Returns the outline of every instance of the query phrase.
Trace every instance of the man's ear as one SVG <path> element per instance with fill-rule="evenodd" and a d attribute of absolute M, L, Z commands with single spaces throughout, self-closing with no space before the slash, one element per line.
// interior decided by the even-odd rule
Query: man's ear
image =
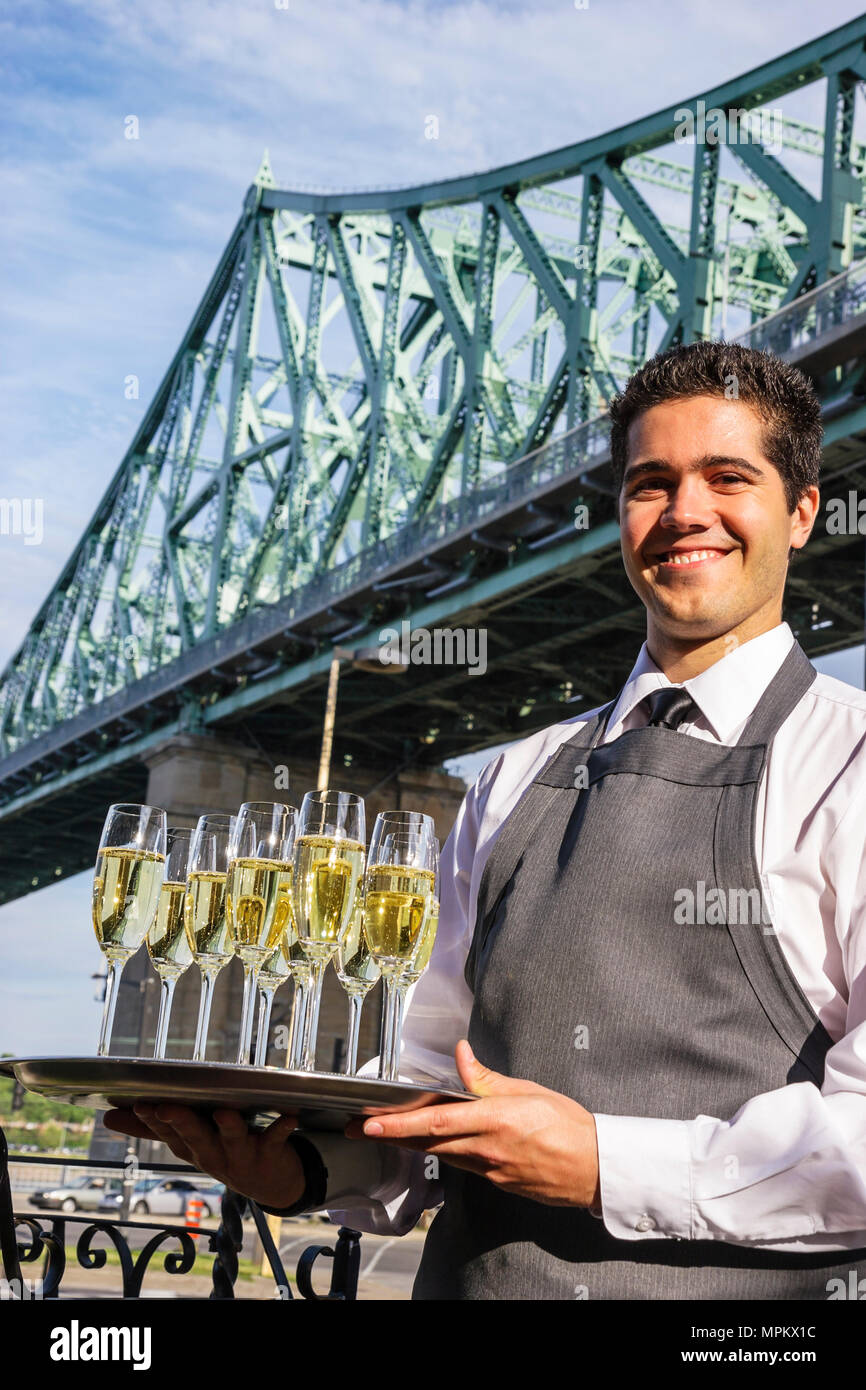
<path fill-rule="evenodd" d="M 802 537 L 800 545 L 789 547 L 789 560 L 794 550 L 800 550 L 808 543 L 817 521 L 820 510 L 820 491 L 816 484 L 806 489 L 797 503 L 791 515 L 793 518 L 799 511 L 801 528 L 805 533 Z"/>

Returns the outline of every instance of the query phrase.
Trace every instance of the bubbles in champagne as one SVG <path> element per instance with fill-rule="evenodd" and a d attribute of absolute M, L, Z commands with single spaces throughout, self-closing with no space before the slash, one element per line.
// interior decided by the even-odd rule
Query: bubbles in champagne
<path fill-rule="evenodd" d="M 290 937 L 297 937 L 292 900 L 293 865 L 281 863 L 277 891 L 277 899 L 274 917 L 274 929 L 276 933 L 288 933 Z"/>
<path fill-rule="evenodd" d="M 99 852 L 93 886 L 92 918 L 96 935 L 102 950 L 129 956 L 141 946 L 153 921 L 161 886 L 164 880 L 165 856 L 136 849 L 108 847 Z"/>
<path fill-rule="evenodd" d="M 184 908 L 186 885 L 182 882 L 165 881 L 161 886 L 155 921 L 149 932 L 147 942 L 149 955 L 156 970 L 163 977 L 178 976 L 191 964 L 192 956 L 184 928 Z"/>
<path fill-rule="evenodd" d="M 363 844 L 347 839 L 312 835 L 298 837 L 295 853 L 294 905 L 298 935 L 309 951 L 326 956 L 331 953 L 347 930 L 360 876 L 363 871 L 365 854 Z"/>
<path fill-rule="evenodd" d="M 364 920 L 364 929 L 371 951 L 380 963 L 407 962 L 415 951 L 433 899 L 436 875 L 430 870 L 392 864 L 379 864 L 368 869 Z"/>
<path fill-rule="evenodd" d="M 242 955 L 247 952 L 259 955 L 269 952 L 278 945 L 280 932 L 274 928 L 280 875 L 288 866 L 280 861 L 257 858 L 240 858 L 233 861 L 229 870 L 227 884 L 227 912 L 228 926 L 235 950 Z"/>
<path fill-rule="evenodd" d="M 214 967 L 224 965 L 231 959 L 232 949 L 228 929 L 226 909 L 226 873 L 195 871 L 189 875 L 185 904 L 184 924 L 190 948 L 198 963 Z"/>

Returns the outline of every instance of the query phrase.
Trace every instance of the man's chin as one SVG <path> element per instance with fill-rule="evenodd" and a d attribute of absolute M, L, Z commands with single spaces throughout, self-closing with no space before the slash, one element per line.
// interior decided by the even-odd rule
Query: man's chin
<path fill-rule="evenodd" d="M 662 597 L 654 590 L 651 600 L 645 604 L 657 627 L 673 640 L 707 640 L 724 635 L 737 625 L 737 616 L 724 611 L 720 602 L 705 599 L 699 603 L 688 604 L 664 602 L 668 595 Z"/>

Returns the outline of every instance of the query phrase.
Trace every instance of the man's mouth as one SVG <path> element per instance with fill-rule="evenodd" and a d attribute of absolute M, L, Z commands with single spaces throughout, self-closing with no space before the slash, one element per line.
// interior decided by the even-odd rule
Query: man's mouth
<path fill-rule="evenodd" d="M 674 549 L 658 554 L 655 558 L 655 563 L 662 569 L 692 567 L 716 561 L 724 557 L 729 551 L 716 548 L 695 548 L 691 549 Z"/>

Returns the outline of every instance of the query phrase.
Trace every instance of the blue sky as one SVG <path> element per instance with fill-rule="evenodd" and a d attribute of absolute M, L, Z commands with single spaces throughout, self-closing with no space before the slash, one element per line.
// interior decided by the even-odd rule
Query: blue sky
<path fill-rule="evenodd" d="M 581 140 L 734 76 L 860 14 L 858 0 L 827 0 L 818 8 L 776 0 L 685 0 L 651 7 L 640 0 L 593 0 L 581 11 L 569 0 L 535 0 L 530 4 L 459 0 L 397 4 L 389 0 L 289 0 L 285 10 L 270 0 L 68 0 L 63 4 L 6 2 L 0 21 L 0 169 L 4 210 L 0 224 L 2 295 L 0 400 L 3 422 L 0 495 L 44 498 L 44 541 L 26 548 L 19 537 L 0 536 L 0 666 L 12 655 L 100 499 L 186 326 L 234 223 L 266 146 L 278 184 L 340 187 L 420 182 L 481 169 Z M 93 1052 L 98 1019 L 89 975 L 101 966 L 88 911 L 89 879 L 84 875 L 0 909 L 0 1052 Z M 862 655 L 833 672 L 862 685 Z M 124 399 L 124 377 L 140 377 L 140 399 Z M 438 115 L 440 139 L 424 139 L 424 120 Z M 138 117 L 139 139 L 125 139 L 124 121 Z"/>

